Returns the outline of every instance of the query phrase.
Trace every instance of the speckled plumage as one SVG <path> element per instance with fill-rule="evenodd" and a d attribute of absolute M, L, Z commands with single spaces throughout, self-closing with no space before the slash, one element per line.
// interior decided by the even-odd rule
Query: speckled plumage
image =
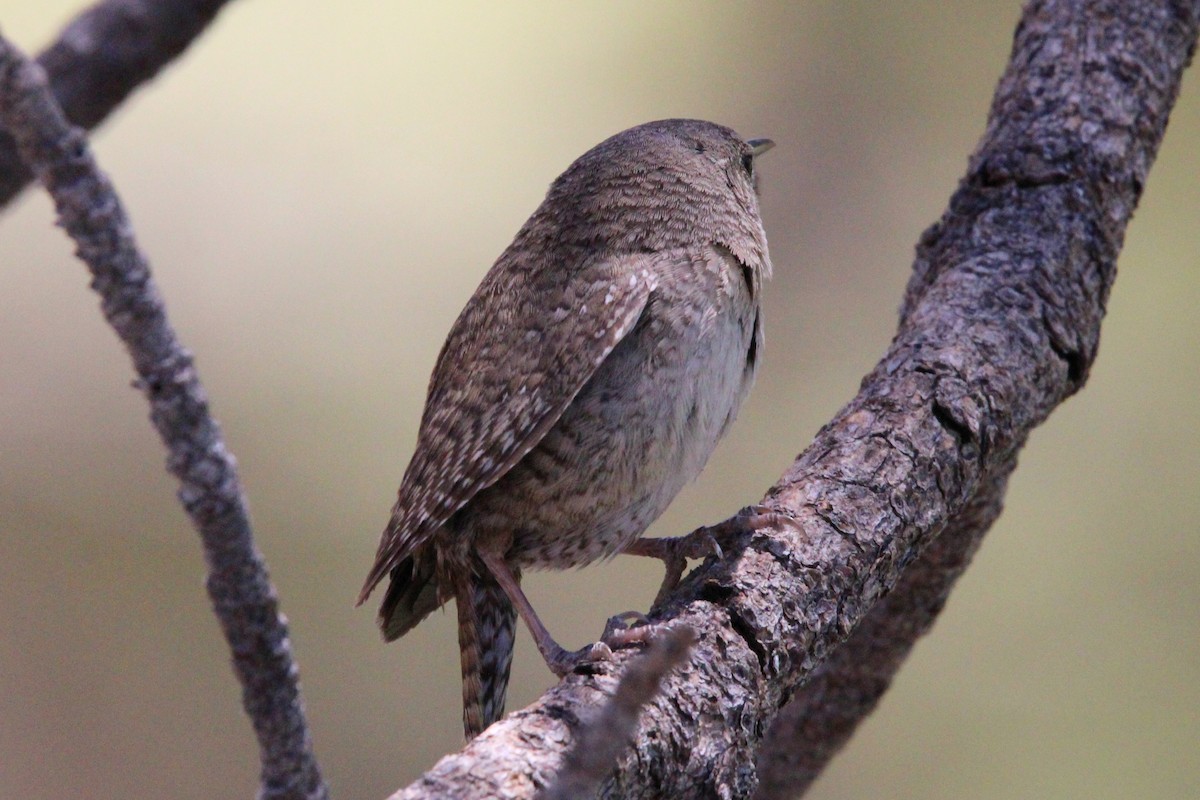
<path fill-rule="evenodd" d="M 697 120 L 665 120 L 632 128 L 596 146 L 570 166 L 494 265 L 453 326 L 433 371 L 416 447 L 359 603 L 388 574 L 391 579 L 379 616 L 386 639 L 396 639 L 451 596 L 457 597 L 463 653 L 464 725 L 469 738 L 501 715 L 511 653 L 515 610 L 480 556 L 496 554 L 518 580 L 521 568 L 575 567 L 618 553 L 632 543 L 701 469 L 749 391 L 761 351 L 760 289 L 772 270 L 759 214 L 753 169 L 754 147 L 726 128 Z"/>

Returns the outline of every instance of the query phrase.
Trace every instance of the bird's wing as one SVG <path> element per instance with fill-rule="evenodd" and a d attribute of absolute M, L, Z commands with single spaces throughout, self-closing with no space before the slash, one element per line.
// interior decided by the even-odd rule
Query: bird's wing
<path fill-rule="evenodd" d="M 635 325 L 656 285 L 655 259 L 672 257 L 672 253 L 640 253 L 585 260 L 573 268 L 545 267 L 523 260 L 518 253 L 505 255 L 489 273 L 455 323 L 440 354 L 432 376 L 415 453 L 405 473 L 391 520 L 382 537 L 375 563 L 358 598 L 361 604 L 380 580 L 476 494 L 497 481 L 542 439 L 612 350 Z"/>

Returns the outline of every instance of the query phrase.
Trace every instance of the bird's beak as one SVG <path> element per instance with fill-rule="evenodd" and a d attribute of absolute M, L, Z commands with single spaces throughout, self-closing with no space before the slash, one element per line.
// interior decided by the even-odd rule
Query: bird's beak
<path fill-rule="evenodd" d="M 775 146 L 775 142 L 767 138 L 748 139 L 746 143 L 750 146 L 753 156 L 757 158 Z"/>

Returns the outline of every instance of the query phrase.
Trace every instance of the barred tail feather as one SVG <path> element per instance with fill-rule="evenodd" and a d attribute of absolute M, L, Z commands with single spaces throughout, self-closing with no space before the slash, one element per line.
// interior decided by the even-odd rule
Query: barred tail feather
<path fill-rule="evenodd" d="M 455 587 L 463 687 L 463 718 L 465 738 L 469 741 L 503 715 L 513 650 L 517 613 L 507 596 L 486 567 L 479 563 L 473 574 L 464 574 Z"/>

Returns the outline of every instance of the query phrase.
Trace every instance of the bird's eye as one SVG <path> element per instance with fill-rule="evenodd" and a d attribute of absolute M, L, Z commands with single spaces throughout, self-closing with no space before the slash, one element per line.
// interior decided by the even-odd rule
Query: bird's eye
<path fill-rule="evenodd" d="M 697 140 L 693 142 L 693 148 L 696 153 L 701 154 L 705 152 L 705 146 L 701 141 Z"/>
<path fill-rule="evenodd" d="M 754 157 L 752 153 L 748 153 L 742 156 L 742 165 L 748 176 L 753 176 L 754 172 Z"/>

